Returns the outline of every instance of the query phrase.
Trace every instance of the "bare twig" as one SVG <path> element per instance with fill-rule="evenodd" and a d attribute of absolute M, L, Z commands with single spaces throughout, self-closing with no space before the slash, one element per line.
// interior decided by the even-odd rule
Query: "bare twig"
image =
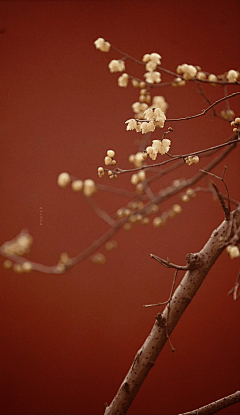
<path fill-rule="evenodd" d="M 240 283 L 240 270 L 239 270 L 237 278 L 234 286 L 228 293 L 228 295 L 231 295 L 233 292 L 233 300 L 235 300 L 235 301 L 240 297 L 240 293 L 238 293 L 238 291 Z"/>
<path fill-rule="evenodd" d="M 181 266 L 174 264 L 169 261 L 169 259 L 165 260 L 153 254 L 150 254 L 150 256 L 156 260 L 162 265 L 168 268 L 173 268 L 177 270 L 187 270 L 189 269 L 189 265 Z"/>
<path fill-rule="evenodd" d="M 204 115 L 211 109 L 216 105 L 225 100 L 227 100 L 236 96 L 240 94 L 240 92 L 236 92 L 232 94 L 231 94 L 220 99 L 216 101 L 208 107 L 207 108 L 202 110 L 201 113 L 191 116 L 178 118 L 174 119 L 166 119 L 166 123 L 167 122 L 179 121 L 188 120 L 199 117 Z"/>
<path fill-rule="evenodd" d="M 216 192 L 222 207 L 225 215 L 226 220 L 230 221 L 230 201 L 228 188 L 226 183 L 224 179 L 224 176 L 227 168 L 225 165 L 223 170 L 222 177 L 220 177 L 214 174 L 200 169 L 202 172 L 207 174 L 220 180 L 224 183 L 226 190 L 227 194 L 228 206 L 225 204 L 223 195 L 221 194 L 216 185 L 213 181 L 211 183 L 214 188 Z"/>
<path fill-rule="evenodd" d="M 240 391 L 236 391 L 236 392 L 232 394 L 218 400 L 202 407 L 192 411 L 183 413 L 178 415 L 211 415 L 225 408 L 240 402 Z"/>
<path fill-rule="evenodd" d="M 108 224 L 111 226 L 113 226 L 117 223 L 116 222 L 106 211 L 104 211 L 97 205 L 92 197 L 87 197 L 86 199 L 89 205 L 99 217 L 103 220 Z"/>

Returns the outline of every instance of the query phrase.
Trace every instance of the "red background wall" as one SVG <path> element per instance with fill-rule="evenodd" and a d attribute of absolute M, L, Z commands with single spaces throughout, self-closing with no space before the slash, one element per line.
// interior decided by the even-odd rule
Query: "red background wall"
<path fill-rule="evenodd" d="M 1 244 L 17 235 L 21 229 L 27 228 L 35 238 L 30 259 L 49 265 L 55 264 L 64 250 L 74 257 L 109 228 L 89 208 L 82 195 L 56 187 L 58 173 L 65 171 L 80 178 L 97 178 L 96 171 L 109 147 L 115 149 L 120 167 L 130 167 L 127 155 L 137 151 L 134 133 L 125 131 L 124 121 L 132 117 L 131 104 L 138 99 L 138 91 L 132 88 L 124 89 L 117 88 L 117 75 L 110 74 L 106 64 L 118 54 L 101 54 L 92 44 L 99 37 L 104 37 L 117 47 L 140 59 L 144 53 L 159 52 L 162 56 L 162 66 L 175 71 L 177 65 L 185 62 L 197 65 L 212 73 L 221 73 L 230 69 L 237 69 L 239 64 L 239 1 L 200 2 L 184 1 L 93 1 L 0 1 L 0 25 L 8 30 L 0 34 L 1 50 Z M 1 370 L 0 414 L 99 414 L 104 412 L 104 402 L 110 403 L 131 364 L 134 357 L 152 327 L 157 309 L 143 309 L 142 304 L 164 301 L 169 293 L 173 273 L 163 268 L 149 257 L 150 252 L 184 265 L 186 253 L 200 250 L 214 229 L 224 219 L 220 204 L 214 204 L 205 193 L 184 206 L 183 213 L 163 228 L 137 226 L 130 232 L 120 231 L 116 238 L 119 248 L 108 255 L 106 264 L 101 267 L 86 261 L 60 276 L 42 274 L 37 272 L 19 275 L 2 269 L 0 294 Z M 230 261 L 224 252 L 170 338 L 177 351 L 172 354 L 167 344 L 130 409 L 128 414 L 173 414 L 193 409 L 234 392 L 239 388 L 239 303 L 234 302 L 226 294 L 234 284 L 239 264 L 238 260 Z M 172 153 L 182 153 L 215 145 L 230 137 L 231 130 L 228 124 L 206 116 L 198 120 L 174 124 Z M 207 106 L 192 87 L 160 90 L 170 105 L 168 113 L 169 118 L 195 114 Z M 214 172 L 220 175 L 224 164 L 229 165 L 226 176 L 231 196 L 239 199 L 239 150 L 231 154 Z M 128 200 L 98 192 L 94 199 L 112 213 L 119 207 L 124 206 Z M 101 183 L 132 189 L 128 176 L 120 176 L 118 181 L 110 182 L 105 177 Z M 184 178 L 205 165 L 202 161 L 198 166 L 184 166 L 180 174 Z M 222 89 L 211 88 L 209 94 L 211 100 L 222 98 Z M 173 174 L 161 181 L 159 188 L 168 186 L 177 175 Z M 239 413 L 239 404 L 222 411 L 225 415 Z M 43 207 L 43 223 L 41 227 L 39 207 Z M 180 200 L 176 198 L 166 203 L 166 207 Z M 137 70 L 130 64 L 132 75 Z M 235 99 L 235 109 L 239 104 L 239 100 Z"/>

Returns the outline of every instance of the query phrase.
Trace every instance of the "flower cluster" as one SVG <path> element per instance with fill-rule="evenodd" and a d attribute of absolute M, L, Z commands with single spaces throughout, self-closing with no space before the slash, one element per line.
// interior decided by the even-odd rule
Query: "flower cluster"
<path fill-rule="evenodd" d="M 93 195 L 97 190 L 95 183 L 92 179 L 88 179 L 84 180 L 85 181 L 74 179 L 73 181 L 70 176 L 67 172 L 63 172 L 59 174 L 57 181 L 58 186 L 62 188 L 64 188 L 72 181 L 71 186 L 71 187 L 74 192 L 78 192 L 83 191 L 83 194 L 87 197 L 89 197 Z"/>
<path fill-rule="evenodd" d="M 144 118 L 144 111 L 148 108 L 148 104 L 144 102 L 136 102 L 132 104 L 132 109 L 134 113 L 134 118 L 136 119 L 140 119 Z"/>
<path fill-rule="evenodd" d="M 226 248 L 226 250 L 230 258 L 230 259 L 234 259 L 235 258 L 240 257 L 240 252 L 238 246 L 228 245 Z"/>
<path fill-rule="evenodd" d="M 182 212 L 182 208 L 181 205 L 177 204 L 175 204 L 167 211 L 163 212 L 160 216 L 156 216 L 153 220 L 152 225 L 153 223 L 153 227 L 157 228 L 162 226 L 165 225 L 168 218 L 172 218 L 181 213 Z"/>
<path fill-rule="evenodd" d="M 190 188 L 189 187 L 183 195 L 182 194 L 181 200 L 186 203 L 187 202 L 191 201 L 189 200 L 196 197 L 196 191 L 195 193 L 194 189 Z"/>
<path fill-rule="evenodd" d="M 169 105 L 168 104 L 165 100 L 166 99 L 162 96 L 154 96 L 152 100 L 152 106 L 149 108 L 160 108 L 165 115 L 167 110 L 167 109 Z"/>
<path fill-rule="evenodd" d="M 107 154 L 104 159 L 104 162 L 106 166 L 114 165 L 115 167 L 116 163 L 116 160 L 113 159 L 115 155 L 115 153 L 113 150 L 109 150 L 108 149 Z M 105 172 L 103 167 L 99 167 L 98 170 L 98 175 L 101 179 L 104 176 Z M 110 179 L 113 178 L 117 178 L 117 175 L 112 170 L 108 170 L 108 175 Z"/>
<path fill-rule="evenodd" d="M 67 252 L 63 252 L 62 254 L 61 252 L 60 258 L 56 266 L 57 272 L 60 273 L 65 272 L 70 261 L 70 260 L 69 256 Z"/>
<path fill-rule="evenodd" d="M 145 63 L 146 63 L 145 68 L 147 72 L 144 75 L 145 78 L 147 83 L 151 84 L 156 83 L 160 83 L 161 81 L 161 74 L 154 70 L 158 67 L 156 66 L 161 64 L 161 56 L 157 53 L 152 53 L 150 54 L 145 54 L 143 57 L 142 61 Z"/>
<path fill-rule="evenodd" d="M 158 153 L 162 155 L 166 154 L 169 150 L 170 149 L 171 141 L 168 139 L 163 139 L 161 140 L 153 140 L 152 142 L 152 146 L 148 146 L 146 149 L 146 152 L 152 160 L 156 160 L 157 156 Z"/>
<path fill-rule="evenodd" d="M 187 85 L 186 84 L 186 81 L 180 77 L 176 77 L 178 78 L 175 78 L 171 85 L 174 87 L 183 86 Z"/>
<path fill-rule="evenodd" d="M 33 242 L 33 239 L 31 235 L 26 231 L 22 231 L 18 236 L 10 241 L 6 241 L 3 245 L 2 247 L 3 251 L 4 254 L 12 256 L 12 255 L 16 255 L 20 256 L 25 255 L 25 254 L 30 252 L 30 249 Z"/>
<path fill-rule="evenodd" d="M 24 261 L 22 264 L 16 263 L 13 264 L 12 261 L 7 259 L 3 262 L 3 266 L 5 269 L 9 269 L 12 268 L 14 272 L 18 273 L 22 273 L 26 272 L 27 273 L 32 271 L 32 266 L 31 262 L 27 261 Z"/>
<path fill-rule="evenodd" d="M 195 66 L 184 63 L 185 64 L 178 65 L 176 71 L 178 74 L 182 74 L 184 80 L 189 80 L 195 78 L 197 74 L 197 68 Z"/>
<path fill-rule="evenodd" d="M 155 128 L 158 127 L 163 128 L 166 117 L 163 111 L 159 108 L 149 108 L 145 110 L 143 114 L 146 121 L 138 121 L 135 119 L 130 119 L 125 122 L 127 125 L 126 129 L 129 130 L 135 130 L 138 132 L 142 131 L 142 134 L 155 131 Z"/>
<path fill-rule="evenodd" d="M 142 166 L 144 159 L 144 153 L 140 152 L 135 153 L 137 154 L 131 154 L 129 157 L 129 162 L 134 164 L 135 168 L 137 168 L 142 167 Z"/>
<path fill-rule="evenodd" d="M 226 120 L 231 121 L 234 119 L 235 115 L 234 111 L 230 109 L 224 109 L 226 110 L 222 110 L 221 113 L 221 117 Z"/>
<path fill-rule="evenodd" d="M 104 160 L 106 166 L 107 165 L 116 165 L 116 160 L 113 159 L 115 155 L 115 152 L 113 150 L 109 150 L 108 149 L 107 154 Z"/>
<path fill-rule="evenodd" d="M 238 118 L 235 118 L 235 120 L 231 122 L 231 126 L 233 127 L 233 132 L 235 133 L 239 132 L 240 122 L 240 117 L 236 117 Z"/>
<path fill-rule="evenodd" d="M 110 50 L 111 46 L 111 44 L 103 39 L 104 38 L 98 38 L 94 43 L 94 44 L 96 48 L 97 49 L 98 49 L 103 52 L 108 52 Z"/>
<path fill-rule="evenodd" d="M 146 175 L 144 170 L 139 171 L 138 173 L 134 173 L 131 177 L 131 184 L 136 185 L 140 182 L 142 182 L 146 179 Z"/>
<path fill-rule="evenodd" d="M 197 156 L 188 156 L 185 160 L 185 162 L 187 165 L 198 164 L 199 162 L 199 157 Z"/>

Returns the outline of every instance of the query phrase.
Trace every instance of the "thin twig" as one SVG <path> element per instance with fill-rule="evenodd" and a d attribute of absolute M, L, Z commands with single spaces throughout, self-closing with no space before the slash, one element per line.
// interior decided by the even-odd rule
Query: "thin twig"
<path fill-rule="evenodd" d="M 178 415 L 211 415 L 225 408 L 240 402 L 240 391 L 236 391 L 236 392 L 232 394 L 218 400 L 209 404 L 189 412 L 186 412 Z"/>
<path fill-rule="evenodd" d="M 212 180 L 211 183 L 215 190 L 219 199 L 219 200 L 224 212 L 226 220 L 229 221 L 230 219 L 230 201 L 228 188 L 226 183 L 224 179 L 224 176 L 227 168 L 225 165 L 223 170 L 222 177 L 220 177 L 214 174 L 200 169 L 200 171 L 218 179 L 223 182 L 224 185 L 227 193 L 227 196 L 228 206 L 225 204 L 223 195 L 221 193 L 214 182 Z"/>
<path fill-rule="evenodd" d="M 150 254 L 150 256 L 156 260 L 162 265 L 168 268 L 173 268 L 177 270 L 188 270 L 189 268 L 189 266 L 188 265 L 182 266 L 177 265 L 170 262 L 169 259 L 165 260 L 153 254 Z"/>
<path fill-rule="evenodd" d="M 89 205 L 98 216 L 108 224 L 108 225 L 113 226 L 117 223 L 116 222 L 107 212 L 102 210 L 96 203 L 92 197 L 87 197 L 86 200 Z"/>

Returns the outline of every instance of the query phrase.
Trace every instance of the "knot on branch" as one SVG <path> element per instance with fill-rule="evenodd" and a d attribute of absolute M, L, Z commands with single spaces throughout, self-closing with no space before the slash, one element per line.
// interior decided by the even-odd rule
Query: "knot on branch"
<path fill-rule="evenodd" d="M 189 270 L 194 270 L 199 268 L 203 266 L 204 263 L 202 255 L 198 253 L 189 253 L 186 255 L 186 259 L 187 265 Z"/>
<path fill-rule="evenodd" d="M 156 319 L 156 321 L 159 327 L 161 328 L 165 328 L 166 326 L 166 321 L 163 317 L 161 313 L 157 313 L 159 314 L 155 317 Z"/>

